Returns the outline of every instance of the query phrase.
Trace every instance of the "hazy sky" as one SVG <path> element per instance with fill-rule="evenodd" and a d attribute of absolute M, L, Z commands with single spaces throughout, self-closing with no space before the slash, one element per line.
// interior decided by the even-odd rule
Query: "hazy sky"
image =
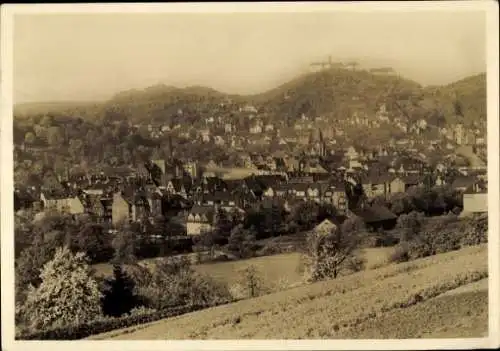
<path fill-rule="evenodd" d="M 225 92 L 236 93 L 255 93 L 271 88 L 306 70 L 310 62 L 332 55 L 333 59 L 354 59 L 369 65 L 391 65 L 402 74 L 423 84 L 445 84 L 486 70 L 486 34 L 484 12 L 424 12 L 356 13 L 337 12 L 333 13 L 268 13 L 198 14 L 128 14 L 16 15 L 14 25 L 14 96 L 16 102 L 35 101 L 80 100 L 104 99 L 121 90 L 145 87 L 160 83 L 179 86 L 194 85 L 208 85 Z"/>

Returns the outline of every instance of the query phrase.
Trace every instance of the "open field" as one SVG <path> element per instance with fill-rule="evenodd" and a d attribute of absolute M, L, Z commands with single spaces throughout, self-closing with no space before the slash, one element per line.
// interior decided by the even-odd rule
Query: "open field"
<path fill-rule="evenodd" d="M 91 337 L 91 339 L 220 339 L 283 339 L 348 338 L 395 338 L 484 336 L 487 330 L 487 288 L 483 282 L 487 276 L 487 245 L 481 245 L 402 264 L 394 264 L 376 269 L 368 270 L 333 280 L 313 284 L 184 315 L 169 319 Z M 444 293 L 475 282 L 481 282 L 468 291 L 449 294 Z"/>
<path fill-rule="evenodd" d="M 296 253 L 287 253 L 275 255 L 259 257 L 243 260 L 224 262 L 200 264 L 193 267 L 200 273 L 208 275 L 219 282 L 226 283 L 231 286 L 239 281 L 240 277 L 239 272 L 252 264 L 260 273 L 264 289 L 271 292 L 281 290 L 284 288 L 296 286 L 302 283 L 302 275 L 298 270 L 300 262 L 300 254 Z M 370 269 L 384 264 L 387 258 L 388 254 L 392 248 L 370 248 L 363 250 L 363 256 L 366 260 L 366 268 Z M 112 265 L 108 264 L 99 264 L 94 266 L 96 270 L 97 274 L 107 276 L 112 274 Z M 143 260 L 143 262 L 150 262 L 155 259 Z"/>

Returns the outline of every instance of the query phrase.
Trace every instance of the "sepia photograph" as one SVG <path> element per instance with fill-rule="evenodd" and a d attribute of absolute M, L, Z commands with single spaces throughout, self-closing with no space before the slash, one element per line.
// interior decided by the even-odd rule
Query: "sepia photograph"
<path fill-rule="evenodd" d="M 117 341 L 116 349 L 263 349 L 394 349 L 498 347 L 499 190 L 498 43 L 498 8 L 493 1 L 424 2 L 236 3 L 2 5 L 2 102 L 1 133 L 2 347 L 8 350 L 35 347 L 25 341 L 73 341 L 82 348 L 109 349 L 98 341 Z M 52 343 L 49 350 L 65 349 L 73 344 Z"/>

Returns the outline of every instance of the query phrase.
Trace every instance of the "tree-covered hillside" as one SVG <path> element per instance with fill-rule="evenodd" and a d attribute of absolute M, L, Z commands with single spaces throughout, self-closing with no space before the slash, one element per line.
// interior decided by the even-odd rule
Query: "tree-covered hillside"
<path fill-rule="evenodd" d="M 444 125 L 460 121 L 470 126 L 475 121 L 486 120 L 486 74 L 472 76 L 445 86 L 422 87 L 417 83 L 397 75 L 376 74 L 363 70 L 355 71 L 337 68 L 302 75 L 274 89 L 259 94 L 247 96 L 229 95 L 207 87 L 196 86 L 184 88 L 180 88 L 164 85 L 157 85 L 141 90 L 130 90 L 119 93 L 104 103 L 87 104 L 31 105 L 30 113 L 38 106 L 40 113 L 54 112 L 68 116 L 86 119 L 128 120 L 134 123 L 194 124 L 212 116 L 237 116 L 238 108 L 245 104 L 251 104 L 274 120 L 286 120 L 291 123 L 303 114 L 313 117 L 319 115 L 328 116 L 332 120 L 342 119 L 351 115 L 354 111 L 363 112 L 372 117 L 382 103 L 386 103 L 389 111 L 409 120 L 424 118 L 432 125 Z M 21 107 L 16 109 L 16 117 L 20 116 Z"/>
<path fill-rule="evenodd" d="M 363 71 L 353 71 L 345 69 L 330 69 L 301 76 L 273 90 L 251 97 L 252 101 L 277 115 L 294 119 L 300 117 L 303 113 L 310 116 L 319 115 L 330 115 L 338 119 L 344 118 L 354 111 L 359 110 L 369 112 L 374 112 L 382 102 L 386 101 L 388 97 L 397 96 L 399 100 L 403 101 L 420 91 L 420 84 L 394 75 L 378 75 Z"/>
<path fill-rule="evenodd" d="M 434 105 L 433 108 L 438 108 L 442 110 L 448 123 L 463 123 L 468 126 L 480 124 L 481 121 L 486 121 L 487 100 L 486 91 L 486 74 L 482 73 L 477 75 L 471 76 L 444 86 L 438 86 L 428 87 L 424 89 L 424 94 L 428 102 Z"/>

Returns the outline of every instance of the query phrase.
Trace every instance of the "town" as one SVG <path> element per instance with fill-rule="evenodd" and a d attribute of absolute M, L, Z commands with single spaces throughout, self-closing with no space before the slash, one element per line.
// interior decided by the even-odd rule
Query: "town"
<path fill-rule="evenodd" d="M 107 171 L 70 173 L 66 170 L 56 175 L 58 182 L 29 187 L 18 185 L 14 193 L 16 210 L 31 209 L 40 214 L 53 210 L 75 216 L 88 215 L 94 222 L 107 225 L 111 228 L 121 223 L 153 221 L 160 216 L 172 216 L 185 228 L 179 230 L 178 235 L 192 236 L 214 229 L 216 218 L 212 215 L 222 209 L 228 213 L 237 212 L 242 214 L 256 206 L 279 206 L 280 210 L 288 210 L 299 203 L 310 201 L 320 204 L 331 204 L 341 216 L 366 212 L 365 224 L 376 226 L 396 217 L 381 203 L 373 204 L 373 200 L 389 200 L 394 194 L 403 193 L 413 187 L 448 187 L 462 195 L 464 213 L 487 212 L 487 189 L 485 128 L 467 129 L 461 124 L 443 128 L 428 125 L 424 118 L 411 124 L 389 115 L 383 103 L 373 116 L 354 114 L 338 125 L 333 126 L 322 116 L 311 118 L 303 115 L 290 127 L 265 121 L 253 105 L 238 107 L 238 112 L 244 112 L 249 129 L 240 131 L 233 121 L 216 116 L 205 119 L 203 128 L 195 131 L 197 137 L 191 142 L 226 147 L 227 160 L 180 159 L 172 155 L 175 151 L 171 136 L 188 139 L 191 130 L 189 126 L 145 125 L 151 139 L 166 138 L 171 157 L 152 159 L 127 167 L 108 167 Z M 352 127 L 382 129 L 393 126 L 402 129 L 404 138 L 388 140 L 385 145 L 359 146 L 360 142 L 346 136 L 346 130 Z M 360 186 L 364 197 L 362 202 L 350 200 L 348 187 Z M 15 147 L 22 153 L 42 151 L 27 140 Z M 249 152 L 256 143 L 263 152 Z M 130 130 L 139 130 L 142 125 L 129 125 Z M 431 139 L 421 138 L 421 134 L 433 135 Z M 380 219 L 371 213 L 383 213 Z"/>
<path fill-rule="evenodd" d="M 324 279 L 347 279 L 360 273 L 379 272 L 435 256 L 455 254 L 453 260 L 468 260 L 476 249 L 484 251 L 487 240 L 488 198 L 486 123 L 483 95 L 485 74 L 471 76 L 447 86 L 424 88 L 399 76 L 394 71 L 328 67 L 308 74 L 258 96 L 229 95 L 204 87 L 177 88 L 161 85 L 118 93 L 106 102 L 14 108 L 14 181 L 16 284 L 18 331 L 26 339 L 81 338 L 209 307 L 288 291 L 294 287 L 307 288 Z M 52 305 L 41 304 L 46 286 L 54 286 L 54 299 L 61 299 L 53 282 L 66 278 L 43 278 L 53 265 L 82 259 L 87 261 L 76 264 L 90 271 L 80 276 L 95 287 L 87 321 L 74 329 L 62 317 L 38 318 L 37 314 L 52 311 Z M 466 277 L 463 284 L 486 281 L 484 269 Z M 420 299 L 419 292 L 400 301 Z M 331 94 L 334 89 L 344 89 L 346 93 Z M 265 278 L 276 271 L 281 278 Z"/>

